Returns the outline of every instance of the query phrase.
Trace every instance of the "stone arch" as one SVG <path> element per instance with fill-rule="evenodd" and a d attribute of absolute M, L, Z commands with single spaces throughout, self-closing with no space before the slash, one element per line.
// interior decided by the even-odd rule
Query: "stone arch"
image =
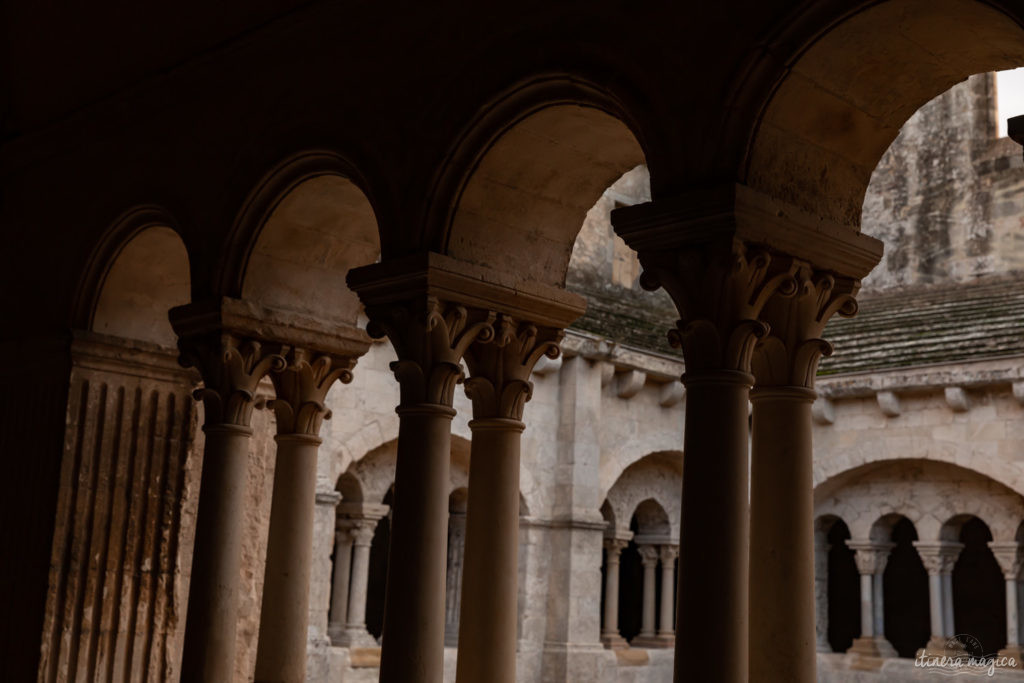
<path fill-rule="evenodd" d="M 668 536 L 671 530 L 668 516 L 663 506 L 651 497 L 640 502 L 633 512 L 632 517 L 636 522 L 638 534 L 646 536 Z"/>
<path fill-rule="evenodd" d="M 832 477 L 815 488 L 815 508 L 818 515 L 832 514 L 845 520 L 854 538 L 873 538 L 886 532 L 885 520 L 904 515 L 913 523 L 922 541 L 934 542 L 949 538 L 950 531 L 942 532 L 945 525 L 959 516 L 975 516 L 987 521 L 997 541 L 1013 541 L 1024 514 L 1024 497 L 1003 484 L 980 472 L 948 463 L 917 459 L 898 459 L 865 464 Z"/>
<path fill-rule="evenodd" d="M 660 452 L 647 455 L 625 469 L 609 490 L 606 499 L 614 518 L 619 525 L 628 525 L 643 501 L 650 499 L 664 511 L 668 522 L 667 534 L 672 538 L 678 538 L 681 509 L 682 483 L 682 458 L 678 452 Z"/>
<path fill-rule="evenodd" d="M 351 472 L 345 472 L 339 477 L 335 488 L 337 492 L 341 494 L 343 501 L 350 502 L 363 502 L 363 496 L 362 486 L 356 476 Z"/>
<path fill-rule="evenodd" d="M 466 262 L 512 272 L 524 279 L 563 287 L 574 241 L 588 210 L 613 182 L 646 159 L 635 125 L 620 102 L 593 85 L 557 77 L 534 79 L 501 96 L 469 129 L 457 145 L 450 162 L 438 179 L 437 197 L 451 197 L 450 205 L 431 208 L 432 248 Z"/>
<path fill-rule="evenodd" d="M 158 207 L 139 207 L 124 214 L 97 247 L 81 282 L 73 316 L 74 326 L 102 334 L 145 341 L 174 348 L 177 338 L 168 320 L 168 312 L 171 308 L 188 302 L 190 298 L 190 266 L 189 255 L 170 215 Z"/>
<path fill-rule="evenodd" d="M 355 323 L 361 307 L 358 298 L 347 286 L 345 278 L 351 268 L 377 262 L 380 252 L 380 236 L 375 210 L 355 168 L 339 155 L 328 152 L 305 152 L 289 158 L 268 174 L 250 194 L 229 235 L 225 262 L 219 270 L 219 287 L 226 295 L 253 301 L 273 308 L 286 309 L 322 319 Z"/>
<path fill-rule="evenodd" d="M 1024 65 L 1024 31 L 1019 23 L 989 3 L 972 0 L 889 0 L 851 11 L 826 31 L 816 35 L 787 61 L 787 67 L 757 116 L 740 175 L 741 181 L 773 198 L 832 222 L 858 228 L 863 197 L 872 171 L 904 123 L 920 106 L 972 74 Z"/>

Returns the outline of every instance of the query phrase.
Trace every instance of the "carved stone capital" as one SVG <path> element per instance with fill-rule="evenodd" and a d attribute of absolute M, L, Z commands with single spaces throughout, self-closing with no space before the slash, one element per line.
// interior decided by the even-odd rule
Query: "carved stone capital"
<path fill-rule="evenodd" d="M 752 365 L 757 387 L 793 386 L 812 389 L 820 358 L 832 354 L 832 346 L 821 337 L 826 324 L 835 313 L 850 318 L 858 312 L 855 295 L 859 288 L 860 282 L 849 278 L 838 278 L 828 273 L 816 272 L 806 263 L 799 263 L 795 273 L 796 291 L 787 295 L 779 293 L 769 299 L 761 313 L 761 318 L 769 327 L 769 333 L 758 341 L 754 350 Z"/>
<path fill-rule="evenodd" d="M 855 551 L 855 559 L 859 573 L 872 575 L 884 573 L 889 555 L 895 544 L 887 542 L 859 541 L 848 539 L 845 544 Z"/>
<path fill-rule="evenodd" d="M 1015 580 L 1020 578 L 1022 564 L 1024 564 L 1024 550 L 1018 542 L 1001 542 L 991 541 L 988 545 L 1000 566 L 1006 580 Z"/>
<path fill-rule="evenodd" d="M 651 545 L 640 545 L 638 548 L 642 563 L 645 568 L 648 568 L 656 565 L 659 558 L 659 551 L 657 546 Z"/>
<path fill-rule="evenodd" d="M 196 367 L 203 380 L 203 386 L 195 390 L 194 397 L 204 403 L 205 417 L 205 428 L 217 425 L 232 425 L 249 427 L 256 400 L 256 390 L 261 379 L 269 373 L 282 371 L 287 363 L 274 344 L 267 347 L 257 340 L 241 338 L 229 333 L 183 337 L 179 339 L 180 363 L 183 367 Z"/>
<path fill-rule="evenodd" d="M 518 322 L 509 315 L 499 314 L 494 325 L 495 334 L 489 342 L 481 340 L 471 344 L 464 357 L 471 376 L 465 383 L 465 391 L 473 404 L 474 419 L 489 418 L 522 419 L 525 403 L 531 398 L 533 385 L 529 378 L 535 364 L 543 357 L 554 359 L 559 356 L 559 342 L 564 334 L 562 330 L 546 327 L 539 328 L 530 322 Z"/>
<path fill-rule="evenodd" d="M 794 267 L 788 260 L 775 260 L 768 251 L 747 245 L 734 238 L 666 251 L 640 252 L 639 259 L 644 268 L 640 285 L 649 290 L 664 287 L 675 303 L 680 316 L 675 328 L 669 331 L 669 341 L 675 347 L 682 348 L 688 374 L 719 370 L 750 372 L 751 357 L 756 341 L 767 334 L 768 328 L 759 318 L 763 306 L 774 294 L 795 292 Z"/>
<path fill-rule="evenodd" d="M 546 328 L 563 329 L 583 312 L 585 305 L 581 298 L 557 288 L 519 280 L 512 274 L 498 272 L 437 254 L 426 253 L 355 269 L 349 272 L 348 281 L 363 302 L 370 322 L 367 331 L 375 338 L 388 336 L 399 359 L 391 365 L 401 386 L 401 406 L 428 404 L 451 407 L 455 385 L 462 380 L 461 361 L 471 346 L 498 343 L 496 348 L 511 347 L 512 360 L 499 359 L 494 361 L 514 365 L 518 329 L 514 321 L 530 320 L 538 331 Z M 536 360 L 529 357 L 517 360 L 531 369 Z M 523 333 L 520 343 L 525 344 L 531 335 Z M 494 390 L 503 391 L 508 387 L 503 383 Z"/>
<path fill-rule="evenodd" d="M 180 364 L 199 369 L 204 385 L 195 395 L 204 402 L 207 427 L 220 424 L 249 426 L 259 381 L 266 375 L 280 373 L 288 366 L 287 357 L 293 348 L 317 348 L 326 354 L 355 358 L 366 352 L 371 341 L 359 329 L 329 324 L 302 315 L 262 306 L 253 302 L 227 298 L 219 298 L 173 308 L 169 315 L 172 326 L 179 337 Z"/>
<path fill-rule="evenodd" d="M 668 544 L 660 546 L 659 551 L 660 558 L 663 563 L 669 563 L 674 561 L 679 555 L 679 545 Z"/>
<path fill-rule="evenodd" d="M 378 523 L 379 519 L 363 519 L 361 520 L 354 520 L 354 525 L 350 528 L 350 533 L 353 541 L 353 545 L 359 547 L 369 547 L 372 543 L 376 527 Z"/>
<path fill-rule="evenodd" d="M 611 538 L 607 537 L 603 539 L 603 547 L 608 553 L 608 562 L 613 563 L 619 563 L 621 551 L 627 547 L 629 542 L 627 539 L 619 538 Z"/>
<path fill-rule="evenodd" d="M 275 411 L 278 435 L 297 434 L 317 437 L 323 420 L 330 418 L 330 412 L 324 403 L 327 393 L 336 380 L 346 384 L 352 381 L 352 371 L 357 359 L 323 354 L 312 354 L 307 349 L 282 349 L 282 353 L 286 355 L 287 365 L 282 371 L 272 374 L 271 379 L 275 388 L 276 398 L 268 402 L 268 406 Z"/>
<path fill-rule="evenodd" d="M 913 541 L 913 545 L 917 551 L 928 574 L 933 575 L 940 575 L 951 574 L 957 559 L 964 546 L 962 543 L 952 542 Z"/>

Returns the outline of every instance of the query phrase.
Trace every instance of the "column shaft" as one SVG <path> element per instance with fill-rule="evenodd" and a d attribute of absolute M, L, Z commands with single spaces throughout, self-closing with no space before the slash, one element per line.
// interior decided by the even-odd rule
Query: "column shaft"
<path fill-rule="evenodd" d="M 868 638 L 874 636 L 873 583 L 873 575 L 869 574 L 861 573 L 860 578 L 861 608 L 861 638 Z"/>
<path fill-rule="evenodd" d="M 952 572 L 942 573 L 942 585 L 943 595 L 942 599 L 943 607 L 943 621 L 945 632 L 943 635 L 948 638 L 956 635 L 953 606 Z"/>
<path fill-rule="evenodd" d="M 655 601 L 656 561 L 644 561 L 643 597 L 642 610 L 642 624 L 641 631 L 639 635 L 643 638 L 653 638 L 655 635 L 655 613 L 656 605 Z"/>
<path fill-rule="evenodd" d="M 620 551 L 616 548 L 606 546 L 607 550 L 605 585 L 604 622 L 602 630 L 602 637 L 613 637 L 619 634 L 618 619 L 619 575 L 620 559 L 619 555 Z"/>
<path fill-rule="evenodd" d="M 425 404 L 398 408 L 400 419 L 392 525 L 391 548 L 386 591 L 380 678 L 381 683 L 441 683 L 443 671 L 444 610 L 451 420 L 455 411 L 443 405 Z"/>
<path fill-rule="evenodd" d="M 943 625 L 942 582 L 941 575 L 937 574 L 929 574 L 929 593 L 930 623 L 933 639 L 940 639 L 945 637 Z"/>
<path fill-rule="evenodd" d="M 715 681 L 741 683 L 747 681 L 749 516 L 748 502 L 748 398 L 752 377 L 747 373 L 726 370 L 684 376 L 687 393 L 687 409 L 685 417 L 683 494 L 677 603 L 674 682 L 679 683 L 689 680 L 692 672 L 688 665 L 694 651 L 711 651 L 726 644 L 737 656 L 723 658 L 716 670 Z"/>
<path fill-rule="evenodd" d="M 309 587 L 313 537 L 318 437 L 301 434 L 276 435 L 277 451 L 273 488 L 255 674 L 255 681 L 300 683 L 305 677 Z"/>
<path fill-rule="evenodd" d="M 674 564 L 672 560 L 662 556 L 661 588 L 660 615 L 658 635 L 670 637 L 674 634 L 673 622 Z"/>
<path fill-rule="evenodd" d="M 347 627 L 361 632 L 366 628 L 365 615 L 367 596 L 370 551 L 372 535 L 368 533 L 368 538 L 357 539 L 353 547 L 353 554 L 348 605 Z"/>
<path fill-rule="evenodd" d="M 505 418 L 485 418 L 470 421 L 472 436 L 458 653 L 456 680 L 462 683 L 485 681 L 489 683 L 511 683 L 515 682 L 518 577 L 519 479 L 521 433 L 524 427 L 522 421 Z"/>
<path fill-rule="evenodd" d="M 873 575 L 873 629 L 875 636 L 884 637 L 884 610 L 883 573 L 880 572 Z"/>
<path fill-rule="evenodd" d="M 182 665 L 182 680 L 201 682 L 215 682 L 232 680 L 234 676 L 236 629 L 238 618 L 240 567 L 245 486 L 247 475 L 251 428 L 224 424 L 204 427 L 206 435 L 197 519 Z"/>
<path fill-rule="evenodd" d="M 1019 646 L 1018 621 L 1017 581 L 1016 577 L 1012 577 L 1006 579 L 1006 589 L 1005 593 L 1006 603 L 1007 635 L 1007 648 Z"/>
<path fill-rule="evenodd" d="M 753 404 L 751 468 L 750 591 L 750 639 L 751 681 L 759 682 L 814 683 L 816 658 L 811 407 L 815 393 L 805 387 L 757 387 L 750 393 Z"/>
<path fill-rule="evenodd" d="M 348 609 L 348 599 L 350 580 L 350 573 L 352 558 L 352 541 L 347 529 L 336 532 L 329 629 L 332 640 L 336 640 L 344 630 L 347 621 Z"/>

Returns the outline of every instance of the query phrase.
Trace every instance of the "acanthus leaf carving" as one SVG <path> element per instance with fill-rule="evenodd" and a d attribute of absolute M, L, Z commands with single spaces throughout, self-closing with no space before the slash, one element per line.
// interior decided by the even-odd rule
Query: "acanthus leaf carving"
<path fill-rule="evenodd" d="M 796 291 L 795 266 L 789 259 L 776 259 L 766 250 L 749 246 L 736 238 L 660 252 L 641 252 L 639 257 L 644 269 L 640 284 L 647 289 L 664 288 L 674 301 L 681 316 L 674 329 L 669 331 L 669 343 L 683 351 L 688 373 L 718 370 L 731 370 L 749 373 L 755 343 L 769 333 L 769 328 L 759 317 L 761 309 L 772 297 L 792 295 Z"/>
<path fill-rule="evenodd" d="M 496 317 L 494 312 L 443 301 L 431 295 L 422 299 L 367 307 L 366 312 L 370 321 L 366 329 L 372 338 L 388 337 L 399 358 L 390 365 L 400 385 L 401 405 L 433 404 L 450 407 L 453 403 L 455 386 L 463 379 L 461 360 L 467 349 L 473 343 L 487 344 L 495 338 L 494 322 Z"/>
<path fill-rule="evenodd" d="M 560 355 L 559 345 L 564 331 L 552 328 L 540 328 L 529 322 L 520 322 L 505 314 L 498 314 L 494 339 L 488 342 L 478 341 L 470 346 L 465 357 L 471 376 L 465 383 L 466 393 L 473 403 L 475 419 L 494 417 L 521 420 L 526 403 L 532 396 L 533 384 L 529 378 L 536 363 L 543 357 L 554 359 Z"/>
<path fill-rule="evenodd" d="M 206 427 L 223 424 L 250 427 L 252 412 L 255 405 L 257 385 L 266 374 L 281 372 L 287 365 L 279 347 L 268 347 L 253 339 L 245 339 L 229 333 L 212 334 L 183 337 L 179 339 L 179 363 L 185 367 L 196 367 L 203 380 L 203 386 L 194 392 L 195 399 L 203 401 Z"/>
<path fill-rule="evenodd" d="M 833 346 L 821 337 L 828 321 L 835 313 L 847 318 L 857 313 L 856 295 L 860 282 L 849 278 L 837 278 L 831 274 L 813 271 L 809 264 L 794 261 L 796 290 L 785 296 L 778 295 L 767 301 L 761 312 L 761 318 L 769 325 L 770 331 L 755 347 L 752 363 L 758 386 L 793 386 L 812 389 L 820 359 L 832 354 Z"/>
<path fill-rule="evenodd" d="M 276 398 L 267 403 L 275 412 L 278 434 L 302 434 L 317 437 L 323 420 L 330 418 L 330 413 L 325 404 L 326 395 L 336 381 L 346 384 L 352 381 L 352 369 L 356 363 L 356 358 L 334 356 L 326 354 L 315 355 L 304 348 L 282 349 L 287 361 L 286 368 L 270 376 L 276 390 Z"/>

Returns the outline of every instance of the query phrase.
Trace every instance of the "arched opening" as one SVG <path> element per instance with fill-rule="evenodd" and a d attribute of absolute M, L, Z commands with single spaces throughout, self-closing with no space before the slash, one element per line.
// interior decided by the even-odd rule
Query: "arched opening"
<path fill-rule="evenodd" d="M 885 635 L 900 657 L 913 658 L 918 650 L 926 645 L 930 635 L 928 581 L 928 576 L 920 557 L 913 543 L 918 537 L 914 524 L 905 517 L 900 516 L 892 525 L 888 540 L 896 545 L 890 551 L 883 577 L 884 628 Z"/>
<path fill-rule="evenodd" d="M 359 298 L 346 286 L 345 278 L 349 269 L 377 262 L 380 250 L 377 223 L 373 209 L 362 190 L 347 178 L 331 174 L 323 174 L 307 179 L 290 188 L 270 209 L 251 248 L 241 281 L 240 297 L 273 308 L 286 309 L 309 315 L 321 320 L 354 323 L 360 310 Z"/>
<path fill-rule="evenodd" d="M 103 280 L 92 316 L 91 330 L 101 334 L 145 341 L 172 348 L 176 346 L 177 338 L 168 320 L 168 312 L 171 308 L 188 302 L 190 298 L 189 258 L 184 244 L 178 234 L 170 227 L 155 225 L 143 229 L 132 236 L 116 255 Z"/>
<path fill-rule="evenodd" d="M 857 229 L 865 191 L 873 169 L 906 120 L 926 102 L 972 74 L 1024 65 L 1024 31 L 1013 19 L 987 3 L 970 0 L 909 0 L 879 3 L 853 14 L 811 43 L 797 57 L 763 109 L 746 158 L 745 183 L 767 195 L 834 222 Z"/>
<path fill-rule="evenodd" d="M 827 631 L 827 641 L 833 652 L 846 652 L 851 646 L 854 639 L 860 635 L 860 581 L 855 559 L 855 553 L 845 542 L 851 538 L 850 530 L 842 519 L 836 519 L 827 531 L 827 600 L 828 604 L 827 613 L 828 624 Z"/>
<path fill-rule="evenodd" d="M 970 635 L 985 651 L 971 654 L 995 654 L 1006 642 L 1006 622 L 1005 581 L 1001 570 L 988 544 L 993 540 L 989 527 L 978 517 L 973 516 L 961 522 L 957 539 L 963 546 L 952 572 L 954 622 L 956 633 Z"/>
<path fill-rule="evenodd" d="M 390 512 L 378 522 L 371 543 L 367 589 L 366 620 L 367 631 L 378 641 L 382 633 L 388 557 L 390 545 L 390 524 L 391 516 Z M 393 484 L 380 502 L 392 508 L 394 495 L 394 489 Z"/>
<path fill-rule="evenodd" d="M 638 546 L 635 540 L 638 526 L 635 515 L 630 524 L 630 529 L 635 534 L 620 554 L 620 577 L 618 594 L 619 598 L 618 621 L 618 633 L 627 641 L 631 641 L 641 632 L 642 620 L 643 586 L 644 572 Z"/>
<path fill-rule="evenodd" d="M 462 188 L 451 216 L 443 252 L 460 260 L 516 274 L 523 279 L 563 287 L 573 244 L 587 213 L 604 191 L 627 171 L 645 162 L 643 152 L 633 133 L 620 119 L 596 107 L 573 104 L 559 104 L 536 109 L 508 126 L 485 151 Z"/>

